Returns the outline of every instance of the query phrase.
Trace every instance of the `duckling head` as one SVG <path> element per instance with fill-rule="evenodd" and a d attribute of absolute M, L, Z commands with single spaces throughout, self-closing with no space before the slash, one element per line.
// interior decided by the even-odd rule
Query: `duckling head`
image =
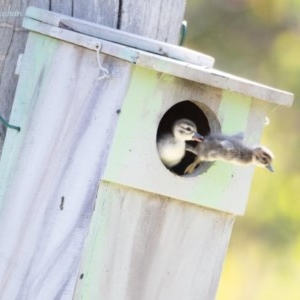
<path fill-rule="evenodd" d="M 195 123 L 190 120 L 186 119 L 181 119 L 177 121 L 176 121 L 173 126 L 173 134 L 176 140 L 187 141 L 196 141 L 200 142 L 202 141 L 204 137 L 198 133 L 197 132 L 197 128 L 195 124 Z"/>
<path fill-rule="evenodd" d="M 253 161 L 257 166 L 266 167 L 269 171 L 274 172 L 274 170 L 271 164 L 274 157 L 271 151 L 265 147 L 260 146 L 253 149 Z"/>

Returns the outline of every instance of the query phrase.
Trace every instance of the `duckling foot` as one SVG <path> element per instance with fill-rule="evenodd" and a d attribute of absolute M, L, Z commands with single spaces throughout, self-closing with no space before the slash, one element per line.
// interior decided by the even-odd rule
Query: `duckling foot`
<path fill-rule="evenodd" d="M 184 173 L 185 175 L 188 174 L 192 174 L 199 165 L 200 163 L 196 161 L 192 163 L 185 169 Z"/>

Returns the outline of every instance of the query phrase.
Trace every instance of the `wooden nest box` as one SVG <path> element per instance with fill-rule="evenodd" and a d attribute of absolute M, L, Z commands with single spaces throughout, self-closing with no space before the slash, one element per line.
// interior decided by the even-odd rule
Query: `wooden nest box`
<path fill-rule="evenodd" d="M 27 10 L 23 26 L 30 31 L 20 70 L 20 75 L 10 122 L 21 127 L 21 131 L 8 130 L 0 166 L 0 202 L 1 286 L 0 299 L 91 299 L 119 300 L 214 299 L 235 216 L 244 213 L 253 173 L 253 167 L 244 168 L 220 162 L 201 166 L 190 176 L 171 173 L 164 165 L 157 154 L 156 139 L 159 130 L 167 129 L 179 116 L 194 120 L 201 134 L 221 131 L 226 134 L 244 132 L 246 141 L 251 144 L 258 144 L 263 130 L 265 117 L 272 105 L 292 105 L 293 95 L 213 69 L 214 60 L 209 56 L 176 46 L 159 42 L 32 7 Z"/>

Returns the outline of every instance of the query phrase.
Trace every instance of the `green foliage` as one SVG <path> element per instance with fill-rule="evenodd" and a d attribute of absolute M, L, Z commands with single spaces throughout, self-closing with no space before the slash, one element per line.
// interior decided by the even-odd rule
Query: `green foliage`
<path fill-rule="evenodd" d="M 300 146 L 299 132 L 300 126 L 300 105 L 298 99 L 300 92 L 299 80 L 300 76 L 300 0 L 190 0 L 187 4 L 186 18 L 188 22 L 188 33 L 186 46 L 213 56 L 216 60 L 215 67 L 224 71 L 281 89 L 287 90 L 295 94 L 295 102 L 292 108 L 272 108 L 268 116 L 272 122 L 265 129 L 262 142 L 275 152 L 275 173 L 271 174 L 262 169 L 256 169 L 245 217 L 238 218 L 235 225 L 217 299 L 274 299 L 299 299 L 298 283 L 300 278 L 300 164 L 298 153 Z"/>

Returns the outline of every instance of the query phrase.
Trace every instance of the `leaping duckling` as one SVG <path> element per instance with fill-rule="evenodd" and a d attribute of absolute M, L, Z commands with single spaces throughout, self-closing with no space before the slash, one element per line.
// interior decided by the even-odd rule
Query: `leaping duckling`
<path fill-rule="evenodd" d="M 201 143 L 198 143 L 194 149 L 194 153 L 196 153 L 196 157 L 194 162 L 187 167 L 184 173 L 189 174 L 193 173 L 195 169 L 201 162 L 206 161 L 216 161 L 218 160 L 240 165 L 253 165 L 262 167 L 266 167 L 269 171 L 274 172 L 271 164 L 274 156 L 270 150 L 263 146 L 249 147 L 243 144 L 242 139 L 242 135 L 227 136 L 220 134 L 211 134 L 206 136 Z"/>
<path fill-rule="evenodd" d="M 186 145 L 186 141 L 202 141 L 203 136 L 197 133 L 197 128 L 194 122 L 190 120 L 186 119 L 178 119 L 173 125 L 171 133 L 164 134 L 158 137 L 157 141 L 157 145 L 158 153 L 162 161 L 168 169 L 178 165 L 185 155 L 185 151 L 189 151 L 194 153 L 193 147 L 187 144 Z"/>

